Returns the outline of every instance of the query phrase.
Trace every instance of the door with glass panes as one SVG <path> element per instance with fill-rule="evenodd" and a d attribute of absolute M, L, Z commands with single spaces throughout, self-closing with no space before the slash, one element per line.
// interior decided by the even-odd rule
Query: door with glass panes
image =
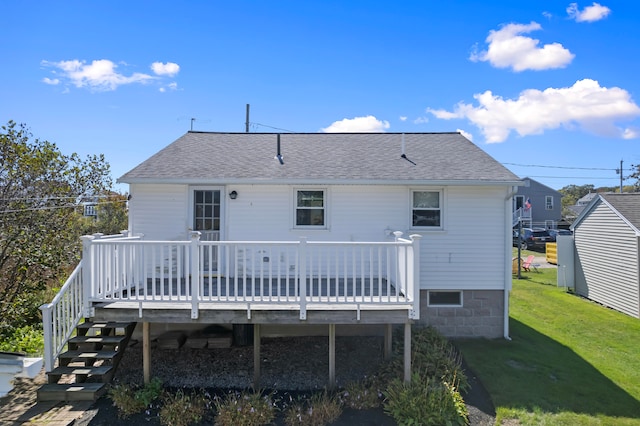
<path fill-rule="evenodd" d="M 193 192 L 193 206 L 192 229 L 201 233 L 200 241 L 220 241 L 221 217 L 221 189 L 195 189 Z M 208 246 L 204 245 L 202 253 L 203 257 L 202 262 L 202 273 L 217 272 L 217 257 L 218 251 L 216 246 Z"/>

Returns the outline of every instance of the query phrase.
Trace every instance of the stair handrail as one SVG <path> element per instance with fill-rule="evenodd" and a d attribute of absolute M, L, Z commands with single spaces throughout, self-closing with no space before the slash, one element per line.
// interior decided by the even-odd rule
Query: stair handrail
<path fill-rule="evenodd" d="M 51 302 L 40 306 L 43 318 L 44 344 L 44 355 L 45 371 L 48 372 L 52 371 L 56 359 L 64 348 L 68 340 L 83 317 L 83 273 L 82 275 L 83 263 L 81 260 L 57 294 Z"/>

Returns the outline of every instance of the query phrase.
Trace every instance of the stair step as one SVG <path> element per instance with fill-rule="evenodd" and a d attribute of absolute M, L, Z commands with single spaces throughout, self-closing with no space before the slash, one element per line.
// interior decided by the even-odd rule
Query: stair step
<path fill-rule="evenodd" d="M 68 340 L 68 342 L 73 344 L 94 343 L 99 343 L 105 345 L 116 345 L 122 343 L 126 337 L 122 335 L 117 336 L 76 336 Z"/>
<path fill-rule="evenodd" d="M 110 350 L 104 351 L 105 350 L 95 351 L 75 351 L 71 350 L 60 354 L 58 358 L 61 360 L 68 360 L 81 359 L 85 360 L 89 359 L 106 360 L 111 360 L 117 356 L 119 352 Z"/>
<path fill-rule="evenodd" d="M 101 329 L 105 328 L 109 329 L 120 328 L 126 328 L 130 326 L 135 325 L 135 323 L 125 322 L 85 322 L 79 325 L 75 328 L 86 330 L 93 328 L 94 329 Z"/>
<path fill-rule="evenodd" d="M 113 368 L 112 366 L 59 366 L 54 369 L 47 374 L 52 375 L 81 375 L 102 376 L 110 373 Z"/>
<path fill-rule="evenodd" d="M 107 389 L 106 384 L 102 383 L 77 383 L 73 384 L 46 384 L 39 388 L 37 392 L 37 397 L 38 401 L 80 401 L 82 400 L 95 401 L 101 396 L 105 394 Z"/>

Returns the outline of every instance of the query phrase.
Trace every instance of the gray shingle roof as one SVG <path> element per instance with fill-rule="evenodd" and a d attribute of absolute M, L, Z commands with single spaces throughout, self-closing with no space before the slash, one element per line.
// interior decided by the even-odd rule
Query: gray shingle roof
<path fill-rule="evenodd" d="M 640 193 L 624 193 L 620 194 L 609 193 L 605 194 L 599 194 L 602 198 L 623 216 L 630 223 L 638 230 L 640 230 Z"/>
<path fill-rule="evenodd" d="M 521 180 L 474 144 L 458 133 L 366 133 L 287 133 L 280 136 L 281 153 L 284 159 L 283 166 L 274 158 L 277 152 L 277 133 L 227 133 L 189 132 L 121 177 L 118 182 L 131 183 L 173 182 L 178 183 L 353 183 L 407 183 L 513 184 Z M 400 157 L 403 151 L 408 159 Z"/>

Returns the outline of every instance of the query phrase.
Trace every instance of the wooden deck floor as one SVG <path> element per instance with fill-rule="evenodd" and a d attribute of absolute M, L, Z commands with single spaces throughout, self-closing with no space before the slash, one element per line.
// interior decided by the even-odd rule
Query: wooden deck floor
<path fill-rule="evenodd" d="M 353 280 L 315 279 L 308 283 L 305 301 L 306 318 L 302 319 L 300 313 L 301 308 L 296 279 L 274 279 L 213 277 L 204 279 L 199 300 L 197 318 L 192 317 L 193 308 L 191 295 L 185 280 L 149 280 L 143 289 L 129 289 L 130 295 L 123 291 L 110 298 L 93 301 L 97 321 L 127 321 L 221 323 L 339 324 L 373 324 L 406 323 L 412 303 L 385 280 Z"/>

